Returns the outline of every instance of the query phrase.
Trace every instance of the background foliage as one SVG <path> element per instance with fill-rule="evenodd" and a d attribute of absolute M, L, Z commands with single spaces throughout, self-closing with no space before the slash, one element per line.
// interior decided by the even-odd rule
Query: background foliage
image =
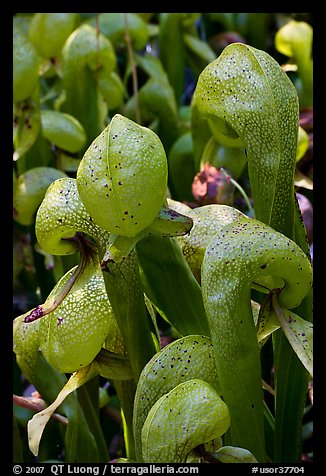
<path fill-rule="evenodd" d="M 118 112 L 155 131 L 162 141 L 168 158 L 169 174 L 169 192 L 172 199 L 184 202 L 193 208 L 210 203 L 232 205 L 248 215 L 252 213 L 252 201 L 244 150 L 237 149 L 236 156 L 224 148 L 199 146 L 194 140 L 196 130 L 191 121 L 191 100 L 199 75 L 206 65 L 219 56 L 226 45 L 235 42 L 243 42 L 267 52 L 281 65 L 297 88 L 300 103 L 301 147 L 298 152 L 295 182 L 300 206 L 307 229 L 311 253 L 313 244 L 312 222 L 313 218 L 313 128 L 311 54 L 311 39 L 304 29 L 291 46 L 277 34 L 281 28 L 294 20 L 312 25 L 311 13 L 99 13 L 25 14 L 19 13 L 14 15 L 14 185 L 13 264 L 14 318 L 44 301 L 61 276 L 77 263 L 76 255 L 59 257 L 46 254 L 35 239 L 35 214 L 49 184 L 57 178 L 64 176 L 75 177 L 80 160 L 88 146 Z M 125 455 L 119 404 L 115 388 L 102 377 L 89 391 L 97 405 L 99 420 L 111 459 Z M 34 458 L 27 446 L 27 422 L 35 412 L 31 400 L 17 401 L 14 406 L 14 456 L 16 461 L 34 462 Z M 52 419 L 49 423 L 40 448 L 39 461 L 61 460 L 65 458 L 62 440 L 62 422 Z M 303 429 L 303 460 L 312 461 L 312 408 L 313 394 L 311 386 L 306 404 Z M 34 390 L 13 359 L 14 395 L 28 397 L 35 395 Z M 159 319 L 162 346 L 177 337 L 175 330 L 164 319 Z M 266 381 L 272 383 L 271 350 L 267 345 L 263 356 Z M 78 398 L 86 400 L 81 390 Z"/>

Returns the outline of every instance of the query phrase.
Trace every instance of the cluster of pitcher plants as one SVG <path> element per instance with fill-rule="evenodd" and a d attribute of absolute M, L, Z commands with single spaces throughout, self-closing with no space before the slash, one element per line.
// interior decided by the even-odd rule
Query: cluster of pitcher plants
<path fill-rule="evenodd" d="M 312 190 L 312 178 L 297 167 L 309 149 L 309 129 L 301 126 L 302 112 L 312 111 L 312 28 L 308 21 L 282 16 L 273 40 L 275 55 L 270 54 L 264 36 L 268 19 L 281 14 L 119 13 L 82 14 L 72 13 L 36 13 L 14 15 L 13 58 L 14 140 L 14 289 L 25 289 L 25 298 L 14 318 L 14 454 L 16 461 L 35 461 L 153 463 L 206 463 L 301 462 L 307 427 L 303 421 L 312 404 L 313 348 L 311 243 L 298 198 Z M 220 43 L 209 43 L 205 35 L 220 26 Z M 105 407 L 112 417 L 103 423 Z M 233 40 L 223 43 L 233 29 Z M 187 97 L 185 85 L 194 87 Z M 120 435 L 114 452 L 112 441 Z"/>

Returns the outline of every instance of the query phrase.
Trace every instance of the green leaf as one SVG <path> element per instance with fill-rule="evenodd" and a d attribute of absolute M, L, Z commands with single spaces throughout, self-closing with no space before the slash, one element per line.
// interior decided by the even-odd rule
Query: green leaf
<path fill-rule="evenodd" d="M 191 190 L 193 181 L 196 171 L 193 157 L 192 136 L 190 132 L 181 135 L 174 143 L 171 148 L 168 156 L 169 174 L 169 188 L 175 200 L 184 201 L 190 201 L 194 199 Z"/>
<path fill-rule="evenodd" d="M 24 461 L 21 438 L 17 421 L 15 414 L 13 414 L 13 463 L 23 463 Z"/>
<path fill-rule="evenodd" d="M 195 166 L 197 173 L 200 169 L 200 164 L 202 155 L 206 145 L 208 141 L 212 135 L 211 131 L 207 122 L 202 116 L 197 106 L 194 93 L 191 102 L 191 129 L 193 144 L 193 150 Z"/>
<path fill-rule="evenodd" d="M 256 324 L 257 332 L 257 338 L 260 343 L 264 343 L 265 339 L 271 335 L 275 331 L 281 327 L 281 325 L 278 319 L 273 310 L 268 308 L 263 304 L 260 309 L 257 325 Z"/>
<path fill-rule="evenodd" d="M 160 58 L 174 92 L 176 101 L 179 106 L 181 103 L 181 98 L 184 86 L 184 68 L 185 64 L 184 59 L 184 44 L 182 22 L 182 13 L 160 13 L 159 18 L 159 44 Z M 178 57 L 178 61 L 174 60 Z"/>
<path fill-rule="evenodd" d="M 305 130 L 300 126 L 299 127 L 298 140 L 296 156 L 296 160 L 298 161 L 303 157 L 307 150 L 309 146 L 310 140 L 309 141 L 309 136 Z"/>
<path fill-rule="evenodd" d="M 99 90 L 107 104 L 109 110 L 117 109 L 118 107 L 122 106 L 125 95 L 126 94 L 124 86 L 120 77 L 115 71 L 112 71 L 110 75 L 108 76 L 105 70 L 100 70 L 98 73 L 98 86 Z"/>
<path fill-rule="evenodd" d="M 157 132 L 167 152 L 170 148 L 178 136 L 179 132 L 178 114 L 177 107 L 173 91 L 170 84 L 165 80 L 164 75 L 159 79 L 152 77 L 141 87 L 138 93 L 139 103 L 142 120 L 145 124 L 158 118 L 159 122 Z M 135 95 L 125 104 L 125 114 L 135 120 Z"/>
<path fill-rule="evenodd" d="M 172 238 L 151 235 L 138 242 L 136 249 L 141 272 L 141 278 L 145 292 L 159 312 L 181 335 L 194 334 L 199 334 L 210 335 L 210 333 L 203 304 L 201 289 L 188 266 L 178 243 Z"/>
<path fill-rule="evenodd" d="M 78 152 L 84 145 L 86 141 L 86 135 L 84 129 L 77 119 L 72 116 L 71 115 L 52 110 L 42 110 L 41 113 L 42 131 L 45 138 L 58 147 L 72 153 Z"/>
<path fill-rule="evenodd" d="M 312 56 L 313 34 L 313 29 L 311 25 L 303 21 L 290 20 L 277 31 L 275 37 L 275 46 L 278 51 L 294 60 L 297 65 L 300 82 L 300 88 L 298 92 L 300 99 L 301 107 L 307 107 L 312 106 L 313 96 L 313 61 Z"/>
<path fill-rule="evenodd" d="M 16 160 L 20 159 L 32 146 L 35 142 L 41 129 L 41 122 L 38 95 L 38 91 L 34 90 L 35 94 L 23 101 L 14 104 L 14 121 L 13 130 L 14 152 L 13 159 Z"/>
<path fill-rule="evenodd" d="M 272 308 L 279 321 L 284 333 L 297 356 L 310 374 L 313 375 L 313 324 L 301 318 L 289 310 L 280 307 L 275 293 L 272 294 Z"/>
<path fill-rule="evenodd" d="M 68 36 L 73 32 L 78 20 L 78 14 L 74 13 L 35 13 L 32 18 L 30 23 L 28 35 L 30 40 L 33 44 L 40 55 L 46 58 L 53 58 L 59 55 L 64 44 Z"/>
<path fill-rule="evenodd" d="M 273 333 L 275 376 L 274 385 L 276 402 L 275 403 L 275 425 L 274 460 L 279 462 L 290 463 L 300 463 L 302 456 L 302 436 L 301 431 L 303 414 L 306 401 L 309 378 L 309 374 L 304 367 L 296 355 L 283 331 L 281 329 Z"/>
<path fill-rule="evenodd" d="M 116 56 L 111 42 L 101 34 L 97 35 L 96 29 L 87 24 L 83 24 L 68 37 L 62 50 L 62 67 L 63 87 L 65 91 L 65 100 L 62 106 L 62 111 L 72 115 L 81 123 L 87 135 L 87 144 L 94 140 L 104 127 L 101 110 L 98 99 L 98 86 L 96 74 L 96 70 L 103 69 L 108 76 L 112 72 L 116 65 Z"/>
<path fill-rule="evenodd" d="M 140 55 L 136 53 L 135 55 L 135 59 L 138 65 L 146 72 L 148 76 L 159 81 L 169 84 L 168 77 L 161 62 L 159 58 L 146 53 L 144 55 Z"/>
<path fill-rule="evenodd" d="M 144 20 L 134 13 L 101 13 L 97 15 L 98 26 L 100 33 L 106 37 L 117 47 L 125 46 L 126 42 L 125 35 L 126 37 L 126 20 L 128 27 L 128 32 L 134 49 L 138 50 L 144 48 L 149 36 L 149 30 L 148 26 Z M 94 27 L 96 26 L 96 20 L 94 18 L 88 22 Z"/>
<path fill-rule="evenodd" d="M 310 374 L 313 375 L 313 324 L 303 319 L 290 310 L 282 308 L 278 303 L 275 292 L 271 294 L 266 299 L 260 310 L 257 328 L 257 332 L 258 340 L 261 341 L 281 327 L 284 333 L 297 356 Z"/>
<path fill-rule="evenodd" d="M 185 33 L 183 36 L 185 45 L 194 53 L 201 58 L 207 63 L 209 63 L 215 60 L 216 59 L 216 55 L 214 51 L 212 49 L 207 42 L 201 40 L 192 35 Z"/>
<path fill-rule="evenodd" d="M 41 167 L 32 168 L 17 177 L 14 189 L 13 199 L 14 215 L 14 219 L 19 223 L 23 225 L 33 225 L 35 218 L 35 214 L 43 199 L 49 185 L 59 178 L 65 177 L 65 174 L 59 170 L 51 167 Z"/>
<path fill-rule="evenodd" d="M 28 99 L 32 94 L 38 82 L 39 68 L 41 60 L 32 44 L 25 35 L 15 21 L 13 27 L 13 95 L 14 103 Z"/>
<path fill-rule="evenodd" d="M 292 347 L 303 364 L 310 374 L 313 375 L 313 324 L 301 318 L 292 312 L 288 310 L 283 309 L 283 312 L 285 319 L 281 321 L 282 328 Z"/>
<path fill-rule="evenodd" d="M 247 449 L 231 446 L 224 446 L 218 450 L 214 455 L 221 463 L 257 463 L 256 459 Z"/>

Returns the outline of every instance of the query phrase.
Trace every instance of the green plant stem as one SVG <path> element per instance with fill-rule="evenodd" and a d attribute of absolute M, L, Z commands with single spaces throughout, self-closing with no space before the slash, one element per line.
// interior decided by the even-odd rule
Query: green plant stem
<path fill-rule="evenodd" d="M 272 461 L 273 461 L 274 452 L 275 430 L 275 420 L 273 415 L 272 414 L 265 401 L 264 402 L 264 429 L 265 439 L 266 455 L 266 459 Z"/>
<path fill-rule="evenodd" d="M 132 380 L 124 380 L 122 381 L 114 381 L 114 385 L 120 402 L 122 412 L 121 413 L 124 436 L 125 447 L 126 453 L 126 458 L 130 461 L 136 461 L 135 441 L 133 431 L 133 416 L 134 400 L 136 389 L 136 383 Z"/>
<path fill-rule="evenodd" d="M 106 290 L 121 332 L 123 337 L 134 375 L 134 381 L 137 382 L 142 369 L 148 361 L 158 350 L 158 338 L 146 308 L 135 251 L 132 251 L 127 258 L 120 263 L 109 263 L 109 270 L 103 272 L 104 279 Z"/>
<path fill-rule="evenodd" d="M 228 178 L 232 184 L 233 185 L 238 189 L 245 201 L 249 211 L 251 217 L 254 218 L 255 218 L 255 212 L 253 207 L 252 206 L 248 196 L 244 190 L 237 181 L 236 181 L 225 171 L 223 167 L 221 167 L 220 170 L 222 171 L 226 178 Z"/>
<path fill-rule="evenodd" d="M 18 423 L 15 414 L 13 414 L 13 460 L 12 458 L 13 463 L 20 463 L 24 462 L 23 449 Z"/>
<path fill-rule="evenodd" d="M 142 368 L 159 349 L 159 342 L 153 324 L 147 311 L 140 279 L 138 264 L 135 251 L 132 251 L 128 257 L 120 263 L 113 263 L 109 265 L 109 269 L 103 272 L 104 279 L 107 293 L 124 340 L 127 352 L 133 372 L 133 380 L 128 380 L 120 382 L 115 381 L 115 385 L 123 414 L 124 430 L 125 441 L 128 459 L 135 460 L 135 448 L 132 425 L 133 404 L 136 387 Z M 105 254 L 103 249 L 101 255 Z"/>
<path fill-rule="evenodd" d="M 130 66 L 132 74 L 133 85 L 133 89 L 135 101 L 135 108 L 136 122 L 141 126 L 141 119 L 139 101 L 137 72 L 136 68 L 134 58 L 132 45 L 129 33 L 128 20 L 128 14 L 124 12 L 125 30 L 125 39 L 127 46 L 128 53 Z"/>
<path fill-rule="evenodd" d="M 82 408 L 87 422 L 91 432 L 94 437 L 96 444 L 98 452 L 99 462 L 108 462 L 108 453 L 107 446 L 100 424 L 99 419 L 99 415 L 95 408 L 98 407 L 98 401 L 95 407 L 95 403 L 91 397 L 89 389 L 93 394 L 95 390 L 98 398 L 98 377 L 93 378 L 93 379 L 77 389 L 78 400 Z"/>

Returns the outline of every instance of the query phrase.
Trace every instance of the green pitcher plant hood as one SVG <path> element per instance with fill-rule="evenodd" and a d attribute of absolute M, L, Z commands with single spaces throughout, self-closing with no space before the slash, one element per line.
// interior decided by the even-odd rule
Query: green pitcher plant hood
<path fill-rule="evenodd" d="M 78 169 L 77 182 L 79 193 L 86 208 L 100 226 L 109 232 L 130 237 L 134 236 L 146 227 L 153 221 L 164 201 L 167 187 L 167 161 L 163 147 L 157 135 L 152 131 L 139 125 L 116 113 L 110 123 L 88 149 L 85 154 Z"/>
<path fill-rule="evenodd" d="M 228 406 L 231 417 L 231 432 L 234 444 L 250 450 L 259 461 L 261 457 L 263 438 L 259 442 L 250 429 L 254 426 L 263 434 L 263 419 L 261 378 L 256 328 L 253 319 L 250 299 L 252 287 L 258 287 L 268 292 L 277 289 L 279 302 L 282 307 L 289 309 L 296 307 L 312 288 L 312 270 L 310 261 L 297 244 L 272 228 L 257 220 L 241 215 L 223 227 L 211 240 L 207 246 L 202 264 L 202 286 L 204 303 L 210 325 L 212 339 L 214 343 L 215 359 L 224 399 Z"/>

